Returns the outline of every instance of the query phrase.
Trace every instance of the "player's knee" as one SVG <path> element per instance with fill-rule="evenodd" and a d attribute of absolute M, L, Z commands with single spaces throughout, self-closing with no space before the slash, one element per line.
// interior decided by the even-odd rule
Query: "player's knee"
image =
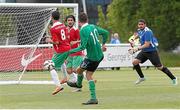
<path fill-rule="evenodd" d="M 164 67 L 161 65 L 157 66 L 154 66 L 159 70 L 164 70 L 162 69 L 167 67 Z"/>
<path fill-rule="evenodd" d="M 88 81 L 91 80 L 93 80 L 93 77 L 92 76 L 94 72 L 88 71 L 86 73 L 86 77 Z"/>
<path fill-rule="evenodd" d="M 133 61 L 132 63 L 133 65 L 137 65 L 137 63 Z"/>
<path fill-rule="evenodd" d="M 132 63 L 133 65 L 137 65 L 141 62 L 140 61 L 136 59 L 135 60 L 134 59 Z"/>
<path fill-rule="evenodd" d="M 163 71 L 167 70 L 167 67 L 161 66 L 162 67 L 157 67 L 158 69 L 159 70 Z"/>
<path fill-rule="evenodd" d="M 74 68 L 73 67 L 72 72 L 76 73 L 78 71 Z"/>
<path fill-rule="evenodd" d="M 85 69 L 83 69 L 79 67 L 78 69 L 77 67 L 76 73 L 78 74 L 82 74 L 84 70 Z"/>
<path fill-rule="evenodd" d="M 71 69 L 67 69 L 67 73 L 70 74 L 72 73 L 72 70 Z"/>
<path fill-rule="evenodd" d="M 161 67 L 157 67 L 158 70 L 163 70 L 164 67 L 162 65 Z"/>

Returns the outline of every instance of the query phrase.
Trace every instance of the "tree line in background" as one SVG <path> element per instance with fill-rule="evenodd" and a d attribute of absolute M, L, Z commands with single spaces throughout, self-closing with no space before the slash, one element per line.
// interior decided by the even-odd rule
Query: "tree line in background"
<path fill-rule="evenodd" d="M 159 44 L 159 48 L 162 50 L 168 51 L 166 50 L 171 50 L 180 45 L 180 13 L 179 15 L 180 9 L 180 4 L 179 0 L 113 0 L 111 4 L 109 5 L 107 10 L 107 14 L 104 16 L 100 7 L 98 7 L 99 15 L 98 25 L 108 29 L 111 33 L 118 32 L 120 36 L 121 41 L 123 42 L 127 42 L 128 38 L 132 35 L 133 32 L 137 30 L 137 21 L 142 18 L 146 20 L 147 24 L 148 27 L 151 28 L 158 40 L 160 45 Z"/>

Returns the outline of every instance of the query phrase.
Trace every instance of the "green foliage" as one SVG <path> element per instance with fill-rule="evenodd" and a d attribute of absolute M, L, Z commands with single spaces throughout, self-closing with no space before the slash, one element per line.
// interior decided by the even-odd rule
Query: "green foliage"
<path fill-rule="evenodd" d="M 162 61 L 162 64 L 168 67 L 180 67 L 180 54 L 178 53 L 176 54 L 174 53 L 161 51 L 160 53 L 160 57 Z"/>
<path fill-rule="evenodd" d="M 98 17 L 99 19 L 97 25 L 103 28 L 108 29 L 108 28 L 107 25 L 108 27 L 106 20 L 106 19 L 102 11 L 102 8 L 99 4 L 98 9 Z M 102 37 L 100 37 L 98 38 L 101 43 L 102 41 Z M 99 23 L 99 21 L 100 21 L 100 22 Z"/>
<path fill-rule="evenodd" d="M 173 49 L 180 44 L 180 19 L 179 15 L 180 9 L 180 2 L 177 0 L 113 0 L 109 7 L 108 6 L 107 23 L 108 29 L 112 32 L 117 32 L 120 34 L 122 42 L 127 42 L 127 40 L 132 32 L 136 30 L 137 26 L 137 20 L 141 18 L 145 19 L 147 22 L 147 26 L 151 28 L 158 39 L 160 44 L 159 47 L 163 50 L 169 50 Z"/>
<path fill-rule="evenodd" d="M 2 14 L 1 16 L 0 14 L 0 29 L 1 29 L 0 33 L 0 37 L 4 37 L 4 38 L 8 37 L 12 37 L 16 35 L 15 25 L 17 25 L 13 23 L 13 20 L 16 20 L 15 16 L 10 15 L 6 14 Z"/>
<path fill-rule="evenodd" d="M 73 8 L 58 8 L 59 11 L 61 16 L 61 20 L 60 18 L 61 22 L 63 22 L 64 23 L 67 16 L 70 15 L 74 15 L 73 10 Z"/>
<path fill-rule="evenodd" d="M 107 25 L 105 17 L 102 11 L 102 7 L 100 6 L 98 6 L 98 19 L 99 19 L 97 24 L 101 27 L 103 28 L 107 28 Z"/>
<path fill-rule="evenodd" d="M 127 42 L 128 38 L 132 35 L 132 33 L 135 29 L 136 25 L 136 21 L 137 19 L 135 17 L 136 11 L 139 7 L 138 2 L 139 4 L 139 0 L 133 1 L 135 0 L 113 0 L 112 4 L 108 7 L 108 14 L 107 14 L 110 27 L 111 25 L 111 30 L 114 34 L 114 32 L 118 32 L 120 34 L 121 38 L 121 39 L 123 42 Z"/>
<path fill-rule="evenodd" d="M 175 1 L 177 0 L 141 0 L 141 10 L 138 10 L 138 12 L 137 16 L 141 16 L 148 21 L 148 26 L 153 30 L 155 35 L 159 40 L 160 45 L 159 45 L 161 49 L 165 50 L 169 50 L 174 48 L 180 43 L 180 39 L 179 39 L 177 34 L 176 33 L 177 30 L 175 29 L 179 27 L 177 21 L 178 17 L 177 6 L 174 4 L 179 3 Z"/>

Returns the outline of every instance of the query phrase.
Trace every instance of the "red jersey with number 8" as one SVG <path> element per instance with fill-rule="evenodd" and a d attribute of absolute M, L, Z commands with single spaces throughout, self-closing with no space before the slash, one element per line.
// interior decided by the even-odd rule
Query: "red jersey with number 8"
<path fill-rule="evenodd" d="M 67 31 L 66 26 L 63 24 L 59 22 L 55 22 L 51 28 L 50 30 L 53 42 L 59 42 L 59 44 L 53 44 L 53 46 L 54 48 L 57 53 L 62 53 L 70 50 L 71 48 L 69 43 L 69 39 L 67 37 L 67 33 L 66 35 Z"/>

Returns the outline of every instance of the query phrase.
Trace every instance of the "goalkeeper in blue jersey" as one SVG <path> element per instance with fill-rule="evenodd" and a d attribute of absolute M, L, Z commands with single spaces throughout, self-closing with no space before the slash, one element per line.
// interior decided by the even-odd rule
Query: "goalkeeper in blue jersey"
<path fill-rule="evenodd" d="M 108 31 L 101 28 L 97 26 L 90 24 L 88 24 L 88 18 L 86 14 L 85 13 L 81 13 L 79 16 L 79 25 L 81 26 L 80 33 L 81 43 L 79 47 L 71 50 L 69 52 L 70 54 L 73 53 L 86 49 L 87 53 L 86 57 L 85 58 L 78 69 L 77 70 L 78 77 L 77 82 L 73 83 L 71 82 L 67 82 L 68 85 L 72 87 L 81 88 L 82 88 L 83 73 L 86 69 L 86 77 L 88 81 L 91 98 L 86 102 L 81 104 L 85 105 L 94 104 L 98 104 L 98 101 L 96 97 L 95 84 L 93 77 L 92 77 L 99 64 L 103 59 L 104 56 L 102 52 L 106 50 L 105 44 L 107 40 L 109 33 Z M 101 48 L 101 45 L 98 39 L 98 38 L 100 34 L 103 38 L 103 43 Z"/>
<path fill-rule="evenodd" d="M 139 76 L 139 79 L 134 83 L 138 84 L 145 80 L 144 74 L 142 72 L 139 63 L 143 63 L 147 60 L 149 59 L 152 64 L 167 75 L 172 81 L 172 82 L 173 85 L 177 85 L 177 78 L 173 75 L 169 69 L 161 64 L 161 63 L 157 49 L 157 45 L 158 43 L 156 39 L 153 34 L 152 30 L 147 27 L 146 28 L 146 23 L 144 19 L 140 19 L 138 22 L 138 35 L 135 37 L 139 37 L 140 41 L 140 46 L 130 49 L 130 53 L 134 53 L 135 52 L 140 51 L 136 57 L 133 61 L 134 68 L 137 72 Z"/>

